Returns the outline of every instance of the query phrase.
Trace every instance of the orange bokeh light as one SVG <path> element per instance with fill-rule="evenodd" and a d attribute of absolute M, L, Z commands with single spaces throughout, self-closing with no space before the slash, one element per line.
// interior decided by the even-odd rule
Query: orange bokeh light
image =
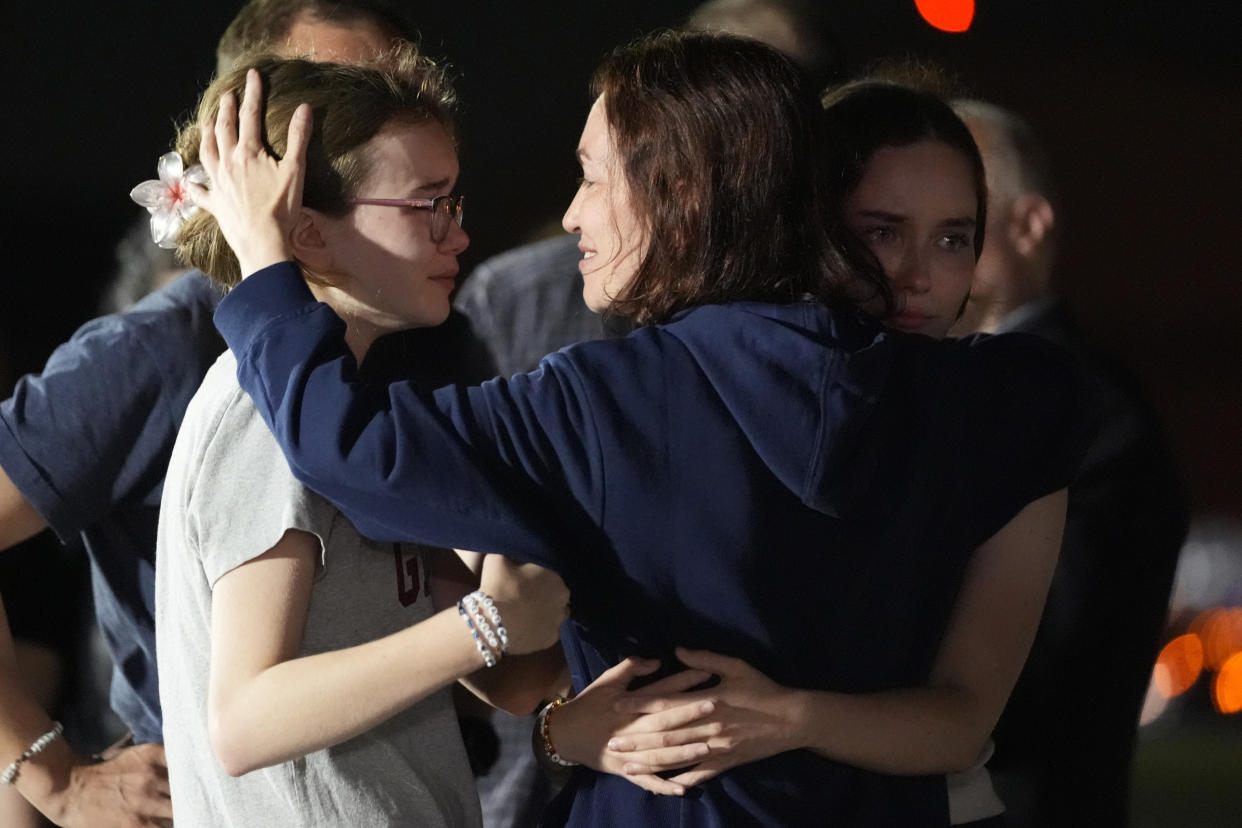
<path fill-rule="evenodd" d="M 975 10 L 975 0 L 915 0 L 915 4 L 920 14 L 930 25 L 945 32 L 958 33 L 967 31 L 972 23 Z"/>
<path fill-rule="evenodd" d="M 1213 608 L 1202 613 L 1192 622 L 1191 631 L 1199 636 L 1203 645 L 1205 666 L 1216 671 L 1236 653 L 1242 652 L 1242 607 L 1230 607 L 1228 608 Z"/>
<path fill-rule="evenodd" d="M 1185 692 L 1195 683 L 1203 669 L 1203 648 L 1198 636 L 1191 633 L 1176 637 L 1167 643 L 1158 656 L 1153 674 L 1153 679 L 1160 693 L 1168 699 Z"/>
<path fill-rule="evenodd" d="M 1227 659 L 1220 668 L 1213 684 L 1212 691 L 1213 700 L 1216 708 L 1220 713 L 1231 714 L 1242 711 L 1242 651 Z"/>

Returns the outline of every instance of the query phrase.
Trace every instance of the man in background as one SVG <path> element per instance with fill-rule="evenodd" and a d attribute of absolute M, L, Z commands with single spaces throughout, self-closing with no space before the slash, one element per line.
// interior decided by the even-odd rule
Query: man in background
<path fill-rule="evenodd" d="M 1052 290 L 1058 239 L 1057 196 L 1047 157 L 1028 125 L 1012 113 L 984 102 L 961 100 L 953 106 L 971 130 L 982 152 L 989 190 L 985 241 L 965 311 L 952 333 L 1025 331 L 1061 344 L 1079 364 L 1089 387 L 1101 428 L 1071 489 L 1061 555 L 1033 650 L 995 733 L 996 753 L 989 764 L 998 793 L 1007 806 L 1006 822 L 1017 828 L 1060 825 L 1127 826 L 1129 781 L 1139 716 L 1165 621 L 1173 575 L 1189 519 L 1180 482 L 1156 415 L 1145 400 L 1134 377 L 1089 341 Z"/>

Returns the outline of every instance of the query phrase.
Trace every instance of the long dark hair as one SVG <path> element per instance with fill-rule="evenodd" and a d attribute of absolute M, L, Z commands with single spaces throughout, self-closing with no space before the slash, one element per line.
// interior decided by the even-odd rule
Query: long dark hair
<path fill-rule="evenodd" d="M 822 112 L 811 83 L 802 71 L 776 50 L 753 40 L 718 33 L 665 32 L 643 38 L 612 53 L 596 71 L 592 89 L 604 99 L 606 115 L 632 199 L 632 206 L 646 232 L 648 247 L 634 277 L 614 301 L 610 310 L 639 324 L 663 322 L 680 310 L 702 304 L 748 301 L 787 303 L 812 297 L 837 306 L 890 293 L 884 274 L 864 267 L 861 275 L 829 231 L 821 205 L 817 172 Z"/>
<path fill-rule="evenodd" d="M 977 204 L 974 242 L 976 260 L 983 248 L 987 203 L 987 187 L 982 158 L 970 131 L 945 100 L 935 93 L 889 80 L 861 79 L 830 90 L 824 95 L 825 140 L 824 161 L 827 170 L 824 195 L 835 224 L 843 222 L 844 203 L 859 183 L 872 156 L 881 148 L 906 146 L 927 140 L 940 142 L 958 151 L 966 158 L 973 172 Z"/>

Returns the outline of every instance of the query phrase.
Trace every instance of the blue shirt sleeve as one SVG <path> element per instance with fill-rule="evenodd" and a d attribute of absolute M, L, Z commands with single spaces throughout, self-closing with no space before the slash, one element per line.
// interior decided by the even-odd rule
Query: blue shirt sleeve
<path fill-rule="evenodd" d="M 343 338 L 344 325 L 328 306 L 315 302 L 294 264 L 281 262 L 250 277 L 221 303 L 215 322 L 238 359 L 238 379 L 272 429 L 297 478 L 335 503 L 363 534 L 379 540 L 428 543 L 498 553 L 564 570 L 557 551 L 588 542 L 577 534 L 590 529 L 603 501 L 599 453 L 591 446 L 592 419 L 577 377 L 568 362 L 508 381 L 497 379 L 475 388 L 447 387 L 430 394 L 407 382 L 384 384 L 362 382 Z"/>
<path fill-rule="evenodd" d="M 187 273 L 127 311 L 89 321 L 51 355 L 42 373 L 20 379 L 11 398 L 0 404 L 0 464 L 26 499 L 64 541 L 120 510 L 158 508 L 168 458 L 185 409 L 207 368 L 225 347 L 210 323 L 218 295 L 201 273 Z"/>
<path fill-rule="evenodd" d="M 168 455 L 180 416 L 169 409 L 164 365 L 148 348 L 139 330 L 116 318 L 106 318 L 87 324 L 52 354 L 41 374 L 21 378 L 12 397 L 0 405 L 0 463 L 26 500 L 65 541 L 112 512 L 118 504 L 147 502 L 157 504 Z"/>

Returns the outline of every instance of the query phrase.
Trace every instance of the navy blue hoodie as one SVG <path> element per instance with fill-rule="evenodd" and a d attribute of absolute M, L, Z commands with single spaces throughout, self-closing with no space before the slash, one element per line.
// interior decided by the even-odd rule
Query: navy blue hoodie
<path fill-rule="evenodd" d="M 742 657 L 784 685 L 856 692 L 925 685 L 969 555 L 1029 502 L 1069 484 L 1088 436 L 1077 382 L 1055 349 L 1031 337 L 1005 336 L 946 342 L 888 332 L 873 322 L 811 302 L 782 306 L 747 303 L 700 307 L 619 340 L 585 343 L 548 356 L 534 373 L 428 393 L 409 384 L 377 385 L 359 381 L 338 317 L 312 299 L 296 267 L 283 262 L 248 279 L 222 302 L 215 322 L 238 358 L 239 379 L 273 429 L 298 478 L 333 501 L 369 537 L 475 549 L 539 563 L 561 572 L 572 592 L 572 619 L 562 637 L 578 689 L 631 652 L 665 657 L 679 644 Z M 551 819 L 577 825 L 947 825 L 944 778 L 885 776 L 840 765 L 806 751 L 794 751 L 734 769 L 678 798 L 653 796 L 620 779 L 580 769 Z"/>

